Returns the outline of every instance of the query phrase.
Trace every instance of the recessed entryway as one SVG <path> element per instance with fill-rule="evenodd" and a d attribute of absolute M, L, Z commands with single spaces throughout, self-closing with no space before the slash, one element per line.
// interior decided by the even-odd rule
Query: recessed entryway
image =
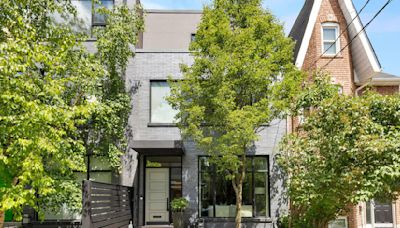
<path fill-rule="evenodd" d="M 170 202 L 174 199 L 182 196 L 182 160 L 181 156 L 145 156 L 144 163 L 145 161 L 145 169 L 144 200 L 145 198 L 144 207 L 144 223 L 148 228 L 152 225 L 157 228 L 161 225 L 169 225 L 172 223 L 171 218 Z"/>

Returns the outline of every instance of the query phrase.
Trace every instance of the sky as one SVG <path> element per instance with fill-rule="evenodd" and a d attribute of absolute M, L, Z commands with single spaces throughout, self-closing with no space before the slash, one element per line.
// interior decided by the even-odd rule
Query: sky
<path fill-rule="evenodd" d="M 371 24 L 367 29 L 367 33 L 381 63 L 383 71 L 400 76 L 400 0 L 393 0 Z M 263 0 L 263 7 L 268 8 L 285 26 L 286 33 L 289 32 L 294 22 L 304 3 L 304 0 Z M 211 0 L 140 0 L 146 9 L 202 9 L 203 5 L 209 3 Z M 372 19 L 372 18 L 385 3 L 388 0 L 370 0 L 367 6 L 360 15 L 362 22 L 365 24 Z M 366 0 L 352 0 L 358 11 L 365 4 Z"/>

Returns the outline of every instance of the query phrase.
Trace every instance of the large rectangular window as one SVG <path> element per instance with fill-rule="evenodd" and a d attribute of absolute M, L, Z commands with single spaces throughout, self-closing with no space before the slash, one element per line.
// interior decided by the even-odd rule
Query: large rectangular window
<path fill-rule="evenodd" d="M 149 115 L 151 115 L 150 119 L 151 123 L 175 123 L 174 119 L 176 114 L 177 114 L 177 110 L 174 110 L 171 105 L 170 105 L 166 99 L 170 94 L 170 88 L 167 82 L 168 81 L 152 81 L 150 82 L 151 86 L 151 111 L 150 109 L 151 114 Z"/>
<path fill-rule="evenodd" d="M 225 179 L 225 175 L 216 172 L 216 168 L 210 164 L 207 157 L 199 157 L 199 175 L 200 203 L 199 207 L 201 217 L 235 217 L 236 213 L 236 196 L 231 181 Z M 242 203 L 242 209 L 241 213 L 242 217 L 270 217 L 269 206 L 269 192 L 268 188 L 269 184 L 268 161 L 268 156 L 255 156 L 253 157 L 247 157 L 248 160 L 242 194 L 243 198 Z"/>

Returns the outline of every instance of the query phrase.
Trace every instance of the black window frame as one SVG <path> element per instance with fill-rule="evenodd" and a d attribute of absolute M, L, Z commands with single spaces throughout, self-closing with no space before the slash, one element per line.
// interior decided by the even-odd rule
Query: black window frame
<path fill-rule="evenodd" d="M 191 42 L 195 41 L 196 35 L 196 33 L 191 33 L 190 40 Z"/>
<path fill-rule="evenodd" d="M 251 184 L 252 182 L 252 190 L 251 188 L 252 198 L 251 200 L 252 204 L 252 217 L 242 217 L 246 219 L 257 218 L 267 218 L 267 219 L 271 218 L 271 192 L 270 185 L 271 179 L 270 170 L 270 164 L 269 155 L 247 155 L 246 157 L 251 159 L 251 167 L 252 168 L 246 167 L 246 173 L 251 169 L 252 177 Z M 267 173 L 267 177 L 268 183 L 266 183 L 268 201 L 268 205 L 265 207 L 268 208 L 268 212 L 267 216 L 256 216 L 256 207 L 255 180 L 254 182 L 255 177 L 255 173 L 263 173 L 255 171 L 255 167 L 254 160 L 257 157 L 265 158 L 266 162 L 267 160 L 267 165 L 268 169 L 266 173 Z M 201 210 L 202 212 L 201 203 L 201 192 L 202 194 L 201 185 L 201 176 L 202 172 L 201 167 L 201 162 L 202 158 L 208 158 L 211 156 L 203 155 L 198 155 L 198 171 L 197 169 L 198 176 L 198 211 L 199 209 L 198 217 L 200 218 L 215 219 L 226 218 L 230 219 L 235 217 L 216 217 L 216 181 L 217 173 L 215 167 L 211 167 L 212 171 L 213 177 L 211 181 L 212 185 L 211 191 L 213 195 L 212 197 L 213 203 L 213 217 L 202 216 Z"/>
<path fill-rule="evenodd" d="M 152 99 L 153 95 L 152 88 L 152 83 L 161 82 L 166 82 L 168 85 L 168 80 L 166 79 L 153 79 L 149 80 L 149 117 L 148 126 L 151 127 L 176 127 L 177 125 L 178 124 L 172 121 L 167 123 L 153 122 L 152 119 L 153 110 L 152 109 Z"/>
<path fill-rule="evenodd" d="M 143 178 L 143 185 L 144 183 L 143 190 L 143 195 L 142 193 L 143 199 L 143 213 L 142 220 L 143 224 L 146 224 L 146 204 L 145 206 L 146 198 L 146 179 L 148 178 L 146 175 L 146 169 L 149 168 L 168 168 L 169 170 L 169 181 L 168 179 L 169 185 L 169 205 L 170 207 L 170 203 L 173 199 L 172 200 L 171 183 L 171 169 L 176 168 L 180 169 L 181 171 L 181 179 L 182 183 L 180 191 L 181 191 L 182 196 L 183 198 L 183 155 L 172 155 L 168 154 L 170 155 L 144 155 L 143 158 L 143 168 L 142 172 L 144 173 Z M 179 157 L 180 159 L 180 165 L 178 166 L 171 166 L 151 167 L 147 167 L 147 163 L 148 159 L 153 157 Z M 169 213 L 169 221 L 172 222 L 172 211 L 169 207 L 168 209 Z"/>
<path fill-rule="evenodd" d="M 92 178 L 91 175 L 91 174 L 98 173 L 110 173 L 111 177 L 110 183 L 108 184 L 112 184 L 113 182 L 113 175 L 115 171 L 115 170 L 112 169 L 111 166 L 107 169 L 93 169 L 92 166 L 93 161 L 91 160 L 94 158 L 99 158 L 104 159 L 107 157 L 105 156 L 98 156 L 91 154 L 93 155 L 90 155 L 86 156 L 85 166 L 86 170 L 86 172 L 76 171 L 74 171 L 75 175 L 80 174 L 86 174 L 86 177 L 82 179 L 86 180 L 90 180 Z"/>
<path fill-rule="evenodd" d="M 91 2 L 91 6 L 90 13 L 91 13 L 89 29 L 90 29 L 90 36 L 93 37 L 94 30 L 95 28 L 104 27 L 106 26 L 106 22 L 102 23 L 95 23 L 96 7 L 97 4 L 96 3 L 95 5 L 93 0 L 73 0 L 71 1 L 82 2 Z M 113 8 L 115 5 L 115 0 L 99 0 L 100 2 L 103 1 L 108 1 L 112 2 L 112 4 Z"/>

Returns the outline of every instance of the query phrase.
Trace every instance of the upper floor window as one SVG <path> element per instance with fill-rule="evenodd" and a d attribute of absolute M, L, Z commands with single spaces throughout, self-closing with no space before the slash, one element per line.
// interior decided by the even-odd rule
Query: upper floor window
<path fill-rule="evenodd" d="M 324 55 L 326 55 L 330 56 L 335 55 L 339 52 L 340 48 L 340 39 L 338 39 L 339 33 L 339 25 L 336 23 L 326 23 L 322 24 L 322 48 Z"/>
<path fill-rule="evenodd" d="M 79 26 L 78 30 L 85 32 L 91 35 L 92 31 L 94 27 L 105 26 L 106 22 L 106 19 L 104 15 L 100 14 L 95 10 L 99 8 L 100 7 L 104 7 L 110 9 L 114 6 L 114 0 L 99 0 L 100 4 L 95 4 L 93 8 L 93 4 L 92 6 L 93 1 L 91 0 L 73 0 L 72 3 L 75 7 L 77 11 L 77 15 L 80 21 L 79 22 Z"/>
<path fill-rule="evenodd" d="M 96 12 L 96 9 L 100 7 L 104 7 L 108 9 L 112 9 L 112 8 L 114 4 L 114 0 L 100 0 L 101 5 L 97 4 L 95 5 L 95 9 L 93 13 L 93 17 L 92 22 L 93 26 L 99 25 L 101 26 L 105 26 L 106 22 L 106 20 L 105 16 Z"/>
<path fill-rule="evenodd" d="M 151 102 L 150 119 L 151 123 L 175 123 L 174 119 L 176 114 L 177 114 L 177 110 L 174 110 L 171 105 L 170 105 L 166 99 L 170 94 L 170 88 L 167 81 L 152 81 L 150 82 L 151 86 Z"/>
<path fill-rule="evenodd" d="M 191 42 L 193 42 L 195 40 L 196 36 L 196 34 L 192 33 L 191 36 Z"/>

